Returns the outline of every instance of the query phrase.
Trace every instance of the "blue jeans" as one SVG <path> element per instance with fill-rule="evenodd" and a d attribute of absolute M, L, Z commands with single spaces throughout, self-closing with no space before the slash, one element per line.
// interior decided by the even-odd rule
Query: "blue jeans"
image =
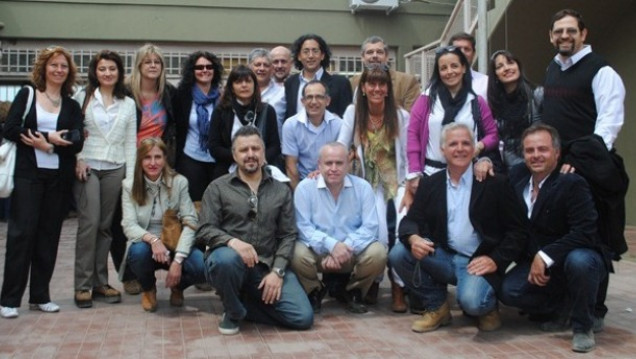
<path fill-rule="evenodd" d="M 128 251 L 127 260 L 128 266 L 135 275 L 144 291 L 148 291 L 155 287 L 156 280 L 155 273 L 156 269 L 169 269 L 167 265 L 159 263 L 152 259 L 152 250 L 150 245 L 145 242 L 132 243 Z M 182 264 L 182 275 L 181 280 L 177 287 L 178 290 L 183 290 L 192 285 L 205 282 L 203 259 L 203 254 L 198 248 L 192 248 L 190 255 L 186 258 Z"/>
<path fill-rule="evenodd" d="M 205 261 L 206 269 L 206 276 L 208 280 L 218 291 L 221 297 L 226 314 L 233 320 L 248 320 L 273 325 L 280 325 L 294 329 L 309 329 L 313 323 L 313 310 L 306 294 L 292 270 L 287 269 L 283 282 L 280 300 L 270 306 L 262 301 L 262 290 L 258 289 L 259 284 L 270 271 L 266 265 L 258 264 L 251 269 L 246 266 L 236 251 L 225 246 L 214 249 Z"/>
<path fill-rule="evenodd" d="M 393 247 L 389 254 L 389 262 L 403 280 L 409 291 L 409 297 L 417 302 L 416 306 L 432 310 L 440 308 L 447 299 L 447 284 L 457 285 L 456 296 L 459 304 L 463 311 L 474 316 L 482 316 L 496 309 L 497 303 L 496 295 L 494 290 L 484 277 L 468 274 L 466 267 L 471 259 L 463 255 L 451 253 L 440 248 L 436 248 L 434 254 L 425 257 L 418 261 L 413 256 L 407 248 L 400 242 Z"/>
<path fill-rule="evenodd" d="M 605 277 L 607 273 L 602 257 L 597 251 L 585 248 L 580 248 L 571 251 L 567 256 L 562 266 L 551 266 L 550 280 L 547 285 L 542 287 L 531 284 L 528 280 L 531 262 L 523 262 L 518 264 L 506 274 L 502 285 L 501 300 L 506 305 L 517 307 L 531 314 L 548 314 L 557 312 L 561 310 L 571 310 L 571 319 L 574 332 L 585 332 L 592 328 L 594 311 L 599 284 Z"/>

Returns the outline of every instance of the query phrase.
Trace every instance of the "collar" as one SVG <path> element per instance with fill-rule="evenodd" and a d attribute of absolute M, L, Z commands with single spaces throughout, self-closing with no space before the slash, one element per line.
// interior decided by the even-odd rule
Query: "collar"
<path fill-rule="evenodd" d="M 317 178 L 316 181 L 316 187 L 319 189 L 326 189 L 328 190 L 326 183 L 321 173 Z M 348 174 L 346 174 L 344 180 L 344 184 L 343 188 L 347 188 L 353 186 L 352 182 Z"/>
<path fill-rule="evenodd" d="M 473 170 L 472 165 L 469 165 L 465 172 L 463 173 L 457 186 L 453 185 L 452 183 L 450 173 L 447 167 L 447 170 L 446 168 L 447 180 L 447 185 L 453 187 L 453 188 L 462 187 L 470 183 L 472 183 L 468 181 L 472 181 L 473 174 Z"/>
<path fill-rule="evenodd" d="M 262 176 L 261 183 L 265 183 L 264 182 L 269 180 L 271 177 L 269 170 L 268 170 L 266 164 L 261 167 Z M 238 166 L 234 171 L 230 173 L 230 181 L 234 181 L 236 180 L 240 182 L 241 183 L 245 183 L 238 175 L 238 170 L 239 172 Z"/>
<path fill-rule="evenodd" d="M 584 44 L 582 48 L 578 52 L 562 61 L 560 54 L 555 55 L 554 61 L 559 65 L 563 67 L 564 66 L 571 66 L 575 64 L 579 61 L 585 56 L 592 52 L 592 45 Z"/>
<path fill-rule="evenodd" d="M 316 73 L 313 79 L 321 80 L 322 77 L 324 73 L 324 68 L 320 67 L 318 71 Z M 306 80 L 303 75 L 304 75 L 304 70 L 301 70 L 299 76 L 301 83 L 307 83 L 311 80 Z"/>
<path fill-rule="evenodd" d="M 538 186 L 540 190 L 548 178 L 550 178 L 554 173 L 554 171 L 551 173 L 542 180 L 540 181 L 538 185 Z M 531 173 L 526 189 L 527 188 L 533 188 L 533 177 Z"/>
<path fill-rule="evenodd" d="M 304 106 L 302 111 L 298 113 L 297 119 L 299 122 L 304 124 L 308 126 L 310 123 L 305 109 Z M 325 114 L 323 116 L 323 123 L 327 123 L 327 124 L 336 118 L 338 118 L 336 115 L 331 112 L 327 110 L 325 110 Z"/>
<path fill-rule="evenodd" d="M 93 95 L 96 100 L 104 107 L 106 107 L 104 104 L 103 97 L 101 93 L 101 88 L 99 87 L 97 87 L 94 92 Z M 120 100 L 115 96 L 113 94 L 113 104 L 117 103 Z"/>

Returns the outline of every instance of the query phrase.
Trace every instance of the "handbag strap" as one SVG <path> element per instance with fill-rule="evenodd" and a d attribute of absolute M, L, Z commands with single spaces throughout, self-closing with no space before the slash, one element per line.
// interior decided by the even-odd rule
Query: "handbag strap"
<path fill-rule="evenodd" d="M 34 95 L 34 91 L 33 87 L 29 86 L 25 86 L 28 90 L 28 97 L 24 112 L 22 116 L 22 121 L 21 126 L 24 127 L 25 121 L 28 114 L 33 103 Z"/>

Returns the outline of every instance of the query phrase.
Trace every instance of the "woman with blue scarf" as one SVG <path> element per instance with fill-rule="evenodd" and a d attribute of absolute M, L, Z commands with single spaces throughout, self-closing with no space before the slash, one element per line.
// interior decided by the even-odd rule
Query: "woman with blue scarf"
<path fill-rule="evenodd" d="M 223 72 L 223 67 L 220 61 L 214 54 L 204 51 L 197 51 L 189 56 L 183 65 L 182 79 L 178 87 L 173 106 L 176 122 L 176 170 L 187 178 L 189 183 L 189 193 L 193 201 L 200 201 L 207 186 L 212 180 L 216 161 L 210 154 L 208 150 L 208 140 L 211 116 L 219 97 L 219 85 Z"/>

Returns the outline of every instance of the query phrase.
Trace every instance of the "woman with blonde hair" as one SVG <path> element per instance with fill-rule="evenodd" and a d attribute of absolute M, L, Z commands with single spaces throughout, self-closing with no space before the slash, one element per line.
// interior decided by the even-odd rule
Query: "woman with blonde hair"
<path fill-rule="evenodd" d="M 8 224 L 4 278 L 0 300 L 0 316 L 7 318 L 18 317 L 18 309 L 27 284 L 30 283 L 29 297 L 30 309 L 51 312 L 59 312 L 59 306 L 50 300 L 49 284 L 54 270 L 62 223 L 69 209 L 71 188 L 75 166 L 75 155 L 81 150 L 83 143 L 83 124 L 80 106 L 70 98 L 75 84 L 77 71 L 70 53 L 62 47 L 54 46 L 40 51 L 34 63 L 31 78 L 34 88 L 23 88 L 15 98 L 4 126 L 4 137 L 16 143 L 16 159 L 10 213 Z M 26 108 L 32 90 L 34 94 L 31 108 Z M 27 114 L 23 124 L 23 115 L 26 110 Z"/>
<path fill-rule="evenodd" d="M 137 145 L 145 138 L 154 137 L 160 137 L 168 146 L 168 162 L 174 166 L 175 150 L 175 129 L 172 102 L 176 90 L 166 79 L 165 61 L 161 49 L 153 44 L 145 44 L 137 50 L 132 70 L 126 81 L 128 95 L 134 99 L 136 106 L 136 117 Z M 122 231 L 120 223 L 121 215 L 121 206 L 117 206 L 111 230 L 113 235 L 113 241 L 111 245 L 111 253 L 115 267 L 120 267 L 122 262 L 126 244 L 126 238 Z M 129 294 L 139 294 L 141 289 L 131 272 L 127 271 L 123 277 L 124 290 Z"/>
<path fill-rule="evenodd" d="M 111 241 L 111 223 L 120 192 L 122 179 L 132 176 L 134 166 L 136 146 L 135 102 L 125 95 L 123 61 L 117 53 L 109 50 L 102 50 L 95 55 L 89 65 L 88 84 L 85 90 L 78 93 L 76 99 L 83 107 L 85 131 L 90 135 L 85 140 L 83 150 L 77 155 L 76 176 L 74 191 L 78 215 L 78 226 L 75 262 L 75 304 L 81 308 L 92 307 L 92 299 L 100 300 L 110 303 L 118 303 L 121 299 L 121 293 L 109 285 L 107 261 Z"/>
<path fill-rule="evenodd" d="M 124 262 L 132 271 L 140 283 L 142 290 L 141 304 L 145 311 L 154 312 L 157 307 L 155 270 L 160 269 L 168 270 L 165 286 L 171 289 L 170 304 L 179 307 L 183 305 L 183 290 L 192 284 L 205 282 L 203 263 L 203 253 L 193 245 L 195 230 L 198 224 L 197 213 L 189 195 L 187 178 L 173 171 L 167 162 L 167 146 L 158 138 L 143 139 L 138 148 L 133 178 L 128 178 L 123 182 L 122 199 L 123 215 L 122 226 L 128 241 Z M 185 224 L 174 251 L 169 251 L 160 238 L 162 234 L 162 218 L 167 209 L 175 210 L 179 219 Z"/>

